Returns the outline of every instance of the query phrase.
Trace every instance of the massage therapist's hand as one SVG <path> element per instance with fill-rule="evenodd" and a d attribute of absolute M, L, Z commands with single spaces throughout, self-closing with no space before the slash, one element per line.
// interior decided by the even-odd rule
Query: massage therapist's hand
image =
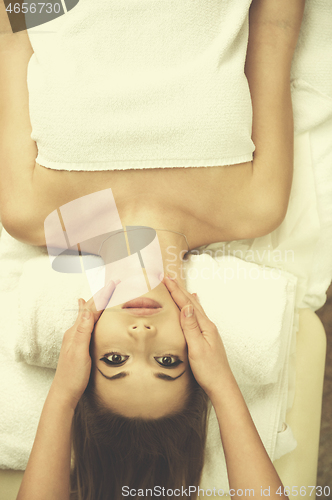
<path fill-rule="evenodd" d="M 89 380 L 91 369 L 91 360 L 89 350 L 91 335 L 95 324 L 106 307 L 118 283 L 111 281 L 105 287 L 98 292 L 102 307 L 102 310 L 97 311 L 93 297 L 87 303 L 83 299 L 79 299 L 79 309 L 78 316 L 74 325 L 66 331 L 64 335 L 57 367 L 54 379 L 50 391 L 74 409 L 87 386 Z"/>
<path fill-rule="evenodd" d="M 210 398 L 221 388 L 223 377 L 232 377 L 232 373 L 227 358 L 225 348 L 217 328 L 215 324 L 208 318 L 197 298 L 188 292 L 174 280 L 165 277 L 163 281 L 171 295 L 181 312 L 180 317 L 181 326 L 188 346 L 188 357 L 191 369 L 196 380 Z M 192 306 L 192 315 L 186 315 Z"/>

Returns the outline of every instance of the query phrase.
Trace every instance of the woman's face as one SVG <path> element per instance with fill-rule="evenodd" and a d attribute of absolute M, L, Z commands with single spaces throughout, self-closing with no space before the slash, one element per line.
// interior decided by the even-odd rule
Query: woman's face
<path fill-rule="evenodd" d="M 180 324 L 180 312 L 164 284 L 160 283 L 157 287 L 138 299 L 152 299 L 159 304 L 161 308 L 155 308 L 156 304 L 152 303 L 145 304 L 132 301 L 105 310 L 96 324 L 92 341 L 93 374 L 96 391 L 106 405 L 113 410 L 125 416 L 131 417 L 158 418 L 181 409 L 185 401 L 187 389 L 192 377 L 188 362 L 186 342 Z"/>

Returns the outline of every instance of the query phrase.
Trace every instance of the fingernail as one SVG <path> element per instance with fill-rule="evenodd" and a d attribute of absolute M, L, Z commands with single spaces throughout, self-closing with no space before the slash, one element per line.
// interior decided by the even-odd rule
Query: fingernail
<path fill-rule="evenodd" d="M 192 293 L 193 296 L 197 298 L 197 293 Z"/>
<path fill-rule="evenodd" d="M 116 280 L 115 283 L 116 286 L 122 281 L 120 280 Z"/>
<path fill-rule="evenodd" d="M 90 311 L 88 310 L 84 310 L 82 316 L 83 319 L 88 320 L 90 317 Z"/>
<path fill-rule="evenodd" d="M 176 278 L 172 277 L 168 274 L 167 275 L 166 274 L 167 278 L 175 282 L 176 284 L 177 282 Z"/>
<path fill-rule="evenodd" d="M 164 277 L 164 273 L 160 273 L 158 277 L 159 280 L 162 281 Z"/>
<path fill-rule="evenodd" d="M 184 312 L 185 317 L 192 317 L 193 315 L 193 306 L 191 305 L 189 305 L 185 307 Z"/>

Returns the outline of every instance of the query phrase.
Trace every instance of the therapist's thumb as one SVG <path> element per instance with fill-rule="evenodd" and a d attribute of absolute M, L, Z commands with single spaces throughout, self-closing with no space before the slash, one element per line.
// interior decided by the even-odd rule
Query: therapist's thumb
<path fill-rule="evenodd" d="M 92 312 L 86 307 L 86 302 L 85 304 L 81 298 L 80 306 L 77 320 L 74 326 L 74 334 L 76 341 L 89 341 L 94 325 L 94 317 Z"/>
<path fill-rule="evenodd" d="M 201 338 L 202 336 L 201 330 L 199 325 L 197 319 L 193 305 L 185 305 L 181 311 L 181 326 L 185 336 L 188 346 L 192 342 Z"/>

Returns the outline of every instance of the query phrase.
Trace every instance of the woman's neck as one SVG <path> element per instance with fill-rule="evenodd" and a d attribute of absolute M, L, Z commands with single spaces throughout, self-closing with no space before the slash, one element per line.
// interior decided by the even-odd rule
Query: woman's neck
<path fill-rule="evenodd" d="M 178 213 L 169 207 L 165 207 L 164 211 L 158 210 L 148 210 L 144 207 L 136 206 L 136 210 L 127 211 L 126 213 L 119 211 L 122 223 L 124 227 L 132 226 L 144 226 L 153 228 L 156 231 L 163 261 L 164 274 L 168 273 L 172 277 L 177 278 L 180 284 L 185 285 L 184 268 L 183 270 L 184 256 L 189 250 L 185 232 L 184 220 L 180 218 Z"/>
<path fill-rule="evenodd" d="M 175 233 L 170 230 L 159 230 L 168 228 L 155 228 L 156 230 L 163 260 L 164 273 L 170 275 L 170 277 L 177 279 L 181 285 L 185 286 L 184 265 L 184 257 L 188 250 L 188 246 L 185 237 L 181 234 Z"/>
<path fill-rule="evenodd" d="M 185 287 L 184 265 L 184 257 L 188 250 L 186 240 L 183 235 L 160 228 L 155 228 L 151 226 L 123 226 L 129 249 L 133 250 L 134 256 L 129 251 L 129 255 L 105 266 L 105 278 L 101 278 L 107 283 L 112 279 L 120 281 L 107 307 L 114 307 L 127 302 L 137 297 L 144 296 L 158 301 L 159 299 L 172 301 L 169 293 L 161 282 L 161 273 L 167 274 L 172 278 L 176 278 L 181 286 Z M 114 249 L 115 240 L 109 242 L 108 249 Z M 153 228 L 153 238 L 145 238 Z M 105 263 L 108 259 L 106 252 L 102 257 Z"/>

